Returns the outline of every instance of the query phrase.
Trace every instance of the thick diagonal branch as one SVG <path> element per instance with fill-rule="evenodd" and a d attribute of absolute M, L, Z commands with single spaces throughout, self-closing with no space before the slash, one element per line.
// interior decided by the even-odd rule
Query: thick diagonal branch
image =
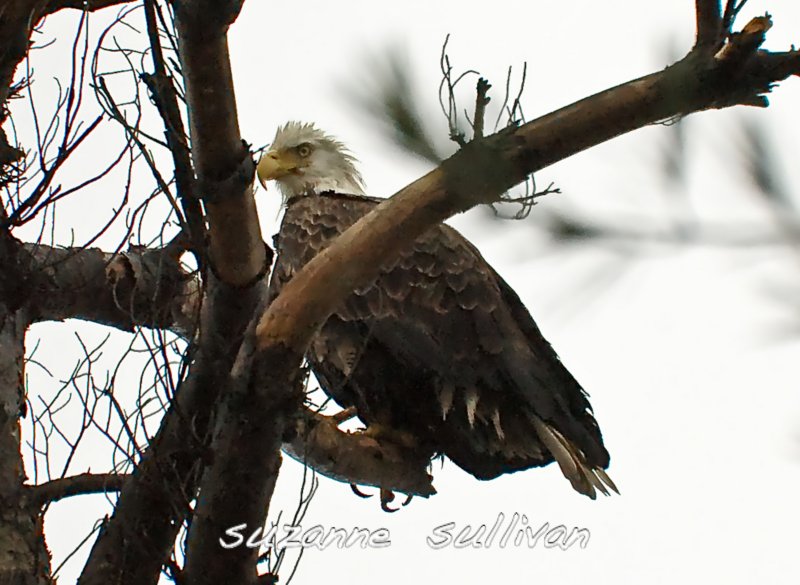
<path fill-rule="evenodd" d="M 372 280 L 384 264 L 393 260 L 406 245 L 432 226 L 477 204 L 496 201 L 502 193 L 532 173 L 593 146 L 646 125 L 699 111 L 745 103 L 762 105 L 775 82 L 800 73 L 800 52 L 770 53 L 751 48 L 750 58 L 737 60 L 739 67 L 734 69 L 710 51 L 694 50 L 684 59 L 663 71 L 640 78 L 599 93 L 519 127 L 506 130 L 480 141 L 473 141 L 435 170 L 403 189 L 355 224 L 293 277 L 265 314 L 259 326 L 259 343 L 261 348 L 283 347 L 298 365 L 312 335 L 347 294 Z"/>

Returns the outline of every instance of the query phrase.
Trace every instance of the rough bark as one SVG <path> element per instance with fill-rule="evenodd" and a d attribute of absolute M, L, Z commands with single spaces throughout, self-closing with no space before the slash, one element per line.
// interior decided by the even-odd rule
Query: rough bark
<path fill-rule="evenodd" d="M 32 322 L 63 320 L 69 318 L 81 319 L 130 331 L 139 326 L 172 330 L 186 336 L 190 336 L 196 322 L 199 305 L 199 281 L 181 267 L 177 252 L 168 248 L 154 249 L 131 247 L 128 251 L 115 254 L 106 253 L 98 249 L 58 248 L 40 245 L 26 244 L 19 249 L 15 270 L 11 270 L 8 261 L 0 257 L 0 265 L 6 268 L 0 275 L 0 287 L 14 288 L 14 294 L 8 300 L 26 306 Z"/>
<path fill-rule="evenodd" d="M 258 548 L 238 547 L 227 551 L 224 556 L 219 554 L 219 539 L 229 527 L 242 524 L 254 528 L 263 525 L 281 464 L 280 447 L 287 427 L 294 418 L 303 399 L 303 377 L 299 369 L 275 373 L 275 362 L 264 359 L 253 361 L 254 326 L 250 328 L 248 338 L 239 354 L 233 385 L 219 414 L 212 446 L 215 457 L 204 476 L 187 543 L 186 579 L 198 585 L 212 585 L 222 582 L 255 583 Z M 273 385 L 272 380 L 278 380 L 279 386 Z M 291 385 L 284 384 L 288 377 Z"/>
<path fill-rule="evenodd" d="M 29 323 L 23 311 L 11 311 L 5 303 L 0 303 L 0 583 L 19 585 L 39 585 L 50 584 L 50 557 L 46 546 L 38 507 L 31 503 L 23 486 L 25 478 L 20 439 L 21 433 L 19 421 L 25 412 L 24 380 L 23 367 L 25 331 Z"/>

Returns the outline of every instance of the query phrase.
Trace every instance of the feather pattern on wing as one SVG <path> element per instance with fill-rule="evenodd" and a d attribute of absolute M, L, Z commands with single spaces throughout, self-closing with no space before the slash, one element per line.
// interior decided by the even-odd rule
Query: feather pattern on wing
<path fill-rule="evenodd" d="M 364 423 L 389 425 L 412 433 L 431 454 L 442 453 L 480 480 L 556 461 L 575 489 L 591 497 L 606 486 L 616 489 L 604 471 L 610 461 L 586 394 L 559 359 L 516 294 L 463 236 L 449 226 L 440 225 L 423 234 L 397 259 L 383 267 L 377 279 L 358 289 L 332 314 L 309 349 L 308 360 L 326 392 L 344 407 L 355 406 Z M 271 295 L 277 295 L 285 283 L 312 258 L 380 201 L 360 196 L 328 192 L 290 199 L 277 242 L 278 258 L 271 281 Z"/>

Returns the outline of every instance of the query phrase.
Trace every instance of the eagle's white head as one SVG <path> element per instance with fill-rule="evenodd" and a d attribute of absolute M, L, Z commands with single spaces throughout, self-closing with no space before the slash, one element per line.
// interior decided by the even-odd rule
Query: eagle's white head
<path fill-rule="evenodd" d="M 313 124 L 291 121 L 278 129 L 269 150 L 262 155 L 257 166 L 257 174 L 260 182 L 266 189 L 266 181 L 274 179 L 285 201 L 293 197 L 328 191 L 363 195 L 363 180 L 355 165 L 356 160 L 342 143 L 318 129 Z"/>

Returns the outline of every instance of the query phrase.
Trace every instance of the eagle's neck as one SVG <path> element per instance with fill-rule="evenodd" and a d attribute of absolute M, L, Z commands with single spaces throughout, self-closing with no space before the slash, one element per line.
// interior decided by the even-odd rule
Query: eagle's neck
<path fill-rule="evenodd" d="M 348 193 L 361 196 L 365 195 L 361 182 L 360 177 L 348 173 L 342 172 L 323 177 L 312 177 L 296 175 L 287 176 L 278 181 L 278 187 L 285 203 L 297 197 L 320 194 L 327 192 Z"/>
<path fill-rule="evenodd" d="M 336 191 L 325 191 L 320 193 L 311 192 L 301 195 L 291 197 L 283 203 L 287 209 L 296 204 L 304 203 L 313 204 L 313 200 L 347 200 L 361 202 L 369 202 L 372 206 L 384 202 L 383 198 L 369 196 L 362 194 L 349 193 Z M 338 209 L 338 205 L 333 209 Z"/>

